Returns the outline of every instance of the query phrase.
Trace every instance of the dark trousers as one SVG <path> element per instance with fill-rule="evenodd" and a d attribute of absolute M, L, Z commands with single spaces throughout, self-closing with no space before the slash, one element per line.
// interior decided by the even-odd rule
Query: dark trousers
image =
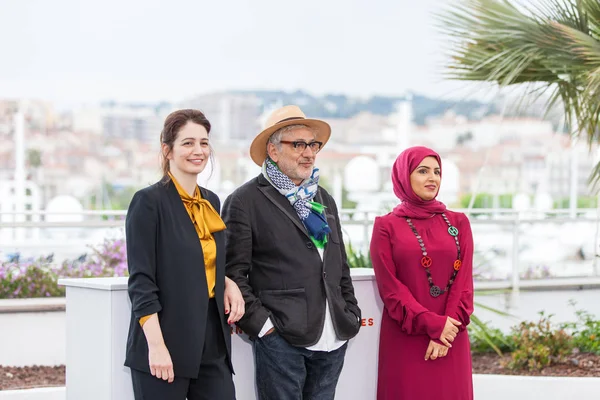
<path fill-rule="evenodd" d="M 227 361 L 227 354 L 217 307 L 215 299 L 211 299 L 209 303 L 208 318 L 202 360 L 198 377 L 194 379 L 176 377 L 172 383 L 155 377 L 148 373 L 131 369 L 134 394 L 135 400 L 186 400 L 231 400 L 235 400 L 235 393 L 232 374 Z"/>
<path fill-rule="evenodd" d="M 259 400 L 334 400 L 337 382 L 343 366 L 347 343 L 338 349 L 330 352 L 314 351 L 292 346 L 276 332 L 254 340 L 253 348 L 255 359 L 255 370 L 257 391 Z"/>

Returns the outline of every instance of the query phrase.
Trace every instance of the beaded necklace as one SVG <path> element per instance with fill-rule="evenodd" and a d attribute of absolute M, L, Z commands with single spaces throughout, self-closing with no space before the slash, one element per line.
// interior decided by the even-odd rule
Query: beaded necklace
<path fill-rule="evenodd" d="M 453 265 L 453 273 L 446 287 L 442 290 L 439 286 L 434 285 L 430 269 L 432 263 L 432 259 L 428 254 L 422 238 L 417 231 L 409 217 L 405 218 L 409 226 L 419 243 L 422 253 L 421 266 L 425 269 L 430 288 L 430 295 L 435 298 L 448 291 L 454 282 L 458 272 L 462 264 L 460 246 L 458 238 L 458 229 L 452 225 L 445 214 L 446 213 L 440 213 L 448 226 L 448 233 L 454 238 L 457 249 L 457 257 Z"/>

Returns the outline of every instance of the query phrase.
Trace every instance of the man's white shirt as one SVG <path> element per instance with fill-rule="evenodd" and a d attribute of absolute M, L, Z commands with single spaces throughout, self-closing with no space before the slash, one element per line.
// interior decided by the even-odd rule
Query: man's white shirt
<path fill-rule="evenodd" d="M 309 347 L 305 348 L 312 351 L 320 351 L 331 352 L 341 347 L 347 341 L 338 339 L 333 324 L 331 314 L 329 308 L 328 301 L 326 298 L 325 311 L 325 320 L 322 334 L 317 343 Z M 270 318 L 268 318 L 258 335 L 260 339 L 274 326 Z M 323 258 L 324 249 L 317 249 L 321 258 Z"/>

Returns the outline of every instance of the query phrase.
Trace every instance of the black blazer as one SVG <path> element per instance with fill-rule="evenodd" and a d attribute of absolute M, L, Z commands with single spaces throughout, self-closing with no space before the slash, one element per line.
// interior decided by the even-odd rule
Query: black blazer
<path fill-rule="evenodd" d="M 226 200 L 223 207 L 223 218 L 227 226 L 226 235 L 226 274 L 238 284 L 246 303 L 245 315 L 237 324 L 252 338 L 256 338 L 267 319 L 271 318 L 276 329 L 290 344 L 303 347 L 314 345 L 322 334 L 325 315 L 325 299 L 328 299 L 335 331 L 339 339 L 350 339 L 359 332 L 361 313 L 356 300 L 348 266 L 337 209 L 333 198 L 320 186 L 315 200 L 327 207 L 325 213 L 331 230 L 322 261 L 304 226 L 290 202 L 275 189 L 263 176 L 259 175 L 236 190 Z"/>
<path fill-rule="evenodd" d="M 127 344 L 125 366 L 150 373 L 147 342 L 138 318 L 158 312 L 162 333 L 173 363 L 175 376 L 193 378 L 198 376 L 204 344 L 208 305 L 208 293 L 202 247 L 197 233 L 174 184 L 170 181 L 162 181 L 135 193 L 126 216 L 126 240 L 129 272 L 128 291 L 131 302 L 132 313 Z M 215 297 L 222 320 L 222 329 L 227 349 L 229 366 L 233 371 L 230 359 L 231 335 L 224 313 L 224 278 L 225 264 L 224 231 L 213 233 L 217 248 Z M 220 208 L 220 201 L 213 192 L 200 188 L 202 197 L 208 200 L 218 212 Z"/>

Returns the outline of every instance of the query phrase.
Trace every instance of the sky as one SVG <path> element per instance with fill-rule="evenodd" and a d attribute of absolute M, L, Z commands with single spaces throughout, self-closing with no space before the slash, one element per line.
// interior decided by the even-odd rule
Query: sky
<path fill-rule="evenodd" d="M 437 97 L 456 98 L 469 96 L 473 89 L 465 90 L 465 84 L 442 80 L 445 40 L 436 28 L 433 13 L 448 4 L 447 0 L 306 0 L 299 1 L 269 0 L 143 0 L 0 0 L 0 98 L 36 98 L 52 101 L 63 107 L 112 99 L 119 101 L 178 101 L 198 94 L 234 89 L 304 90 L 316 95 L 332 93 L 364 97 L 375 95 L 399 95 L 411 91 Z"/>

